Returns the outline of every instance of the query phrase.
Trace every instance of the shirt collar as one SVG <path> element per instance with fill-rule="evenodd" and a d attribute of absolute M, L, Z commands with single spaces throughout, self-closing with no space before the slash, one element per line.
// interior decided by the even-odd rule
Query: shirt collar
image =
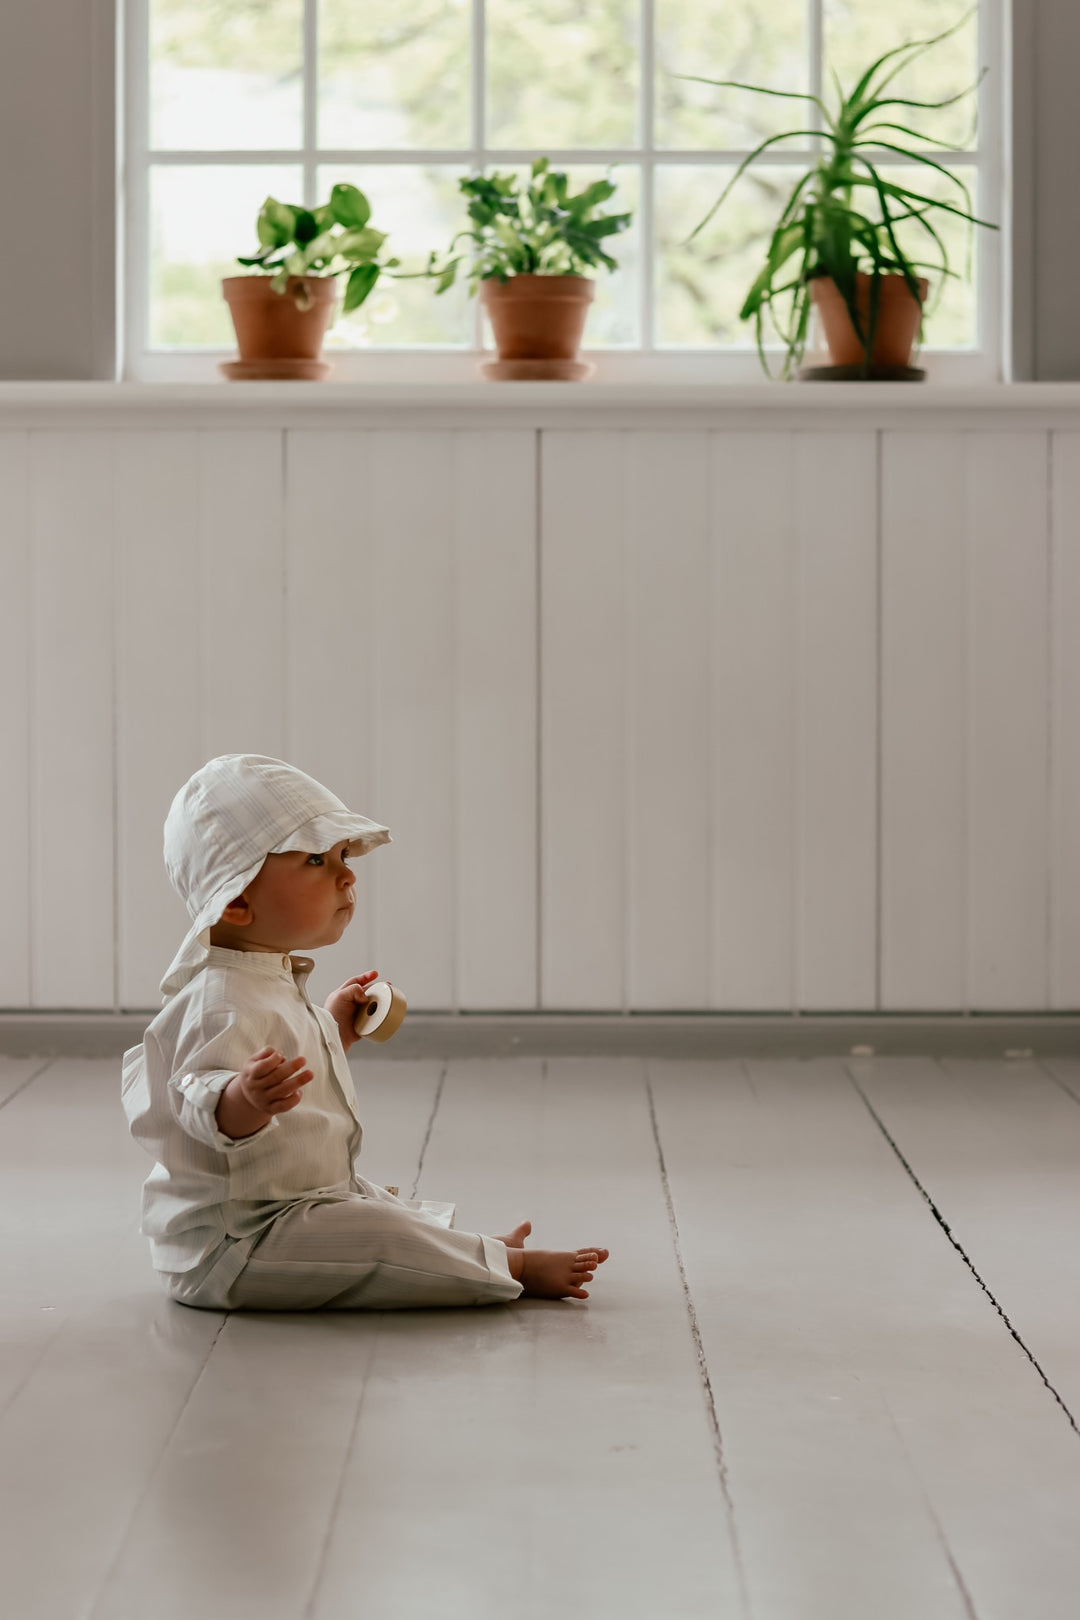
<path fill-rule="evenodd" d="M 267 977 L 294 980 L 302 987 L 314 965 L 313 959 L 301 956 L 293 956 L 269 952 L 232 950 L 221 946 L 210 945 L 207 949 L 207 964 L 240 969 Z"/>

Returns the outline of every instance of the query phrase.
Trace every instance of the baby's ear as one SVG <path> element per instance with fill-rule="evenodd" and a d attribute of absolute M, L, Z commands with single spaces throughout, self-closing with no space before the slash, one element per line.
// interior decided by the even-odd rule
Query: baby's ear
<path fill-rule="evenodd" d="M 252 919 L 252 913 L 249 901 L 242 895 L 227 905 L 221 915 L 219 921 L 240 927 L 248 925 Z"/>

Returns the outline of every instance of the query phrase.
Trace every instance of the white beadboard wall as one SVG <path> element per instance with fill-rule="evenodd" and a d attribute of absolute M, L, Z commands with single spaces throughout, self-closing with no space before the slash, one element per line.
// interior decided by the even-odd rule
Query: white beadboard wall
<path fill-rule="evenodd" d="M 209 756 L 242 750 L 287 756 L 393 830 L 395 842 L 358 865 L 361 906 L 347 941 L 320 956 L 320 987 L 372 965 L 404 985 L 415 1008 L 472 1010 L 977 1011 L 1078 1009 L 1080 999 L 1080 393 L 1050 413 L 937 408 L 927 419 L 892 390 L 821 410 L 614 410 L 505 408 L 375 409 L 293 411 L 159 408 L 162 390 L 144 389 L 146 413 L 103 408 L 100 395 L 51 414 L 0 399 L 0 738 L 6 783 L 0 801 L 0 1007 L 146 1009 L 187 922 L 161 866 L 161 825 L 174 789 Z"/>

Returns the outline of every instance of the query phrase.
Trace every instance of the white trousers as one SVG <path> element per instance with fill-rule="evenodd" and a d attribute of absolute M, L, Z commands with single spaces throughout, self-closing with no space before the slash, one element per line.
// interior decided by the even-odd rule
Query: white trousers
<path fill-rule="evenodd" d="M 517 1298 L 523 1289 L 509 1272 L 505 1245 L 496 1239 L 452 1230 L 453 1206 L 401 1199 L 372 1183 L 360 1181 L 361 1192 L 299 1203 L 282 1212 L 256 1239 L 228 1241 L 207 1266 L 187 1274 L 162 1274 L 170 1297 L 189 1306 L 220 1310 L 390 1309 L 467 1306 L 503 1303 Z"/>

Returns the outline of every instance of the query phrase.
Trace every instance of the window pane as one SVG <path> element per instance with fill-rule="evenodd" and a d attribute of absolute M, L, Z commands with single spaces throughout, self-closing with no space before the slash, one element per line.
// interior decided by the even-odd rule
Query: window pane
<path fill-rule="evenodd" d="M 466 219 L 457 181 L 466 171 L 459 166 L 431 167 L 395 164 L 382 166 L 323 167 L 318 174 L 318 199 L 324 201 L 332 185 L 342 181 L 357 185 L 367 196 L 372 208 L 371 225 L 388 233 L 387 251 L 402 260 L 401 272 L 422 271 L 432 248 L 443 252 Z M 471 347 L 473 326 L 466 286 L 460 283 L 438 297 L 428 280 L 400 280 L 383 276 L 366 302 L 348 316 L 340 316 L 327 338 L 327 348 L 401 347 L 414 345 Z"/>
<path fill-rule="evenodd" d="M 656 309 L 656 339 L 658 346 L 717 347 L 745 347 L 754 345 L 754 324 L 741 322 L 737 316 L 747 292 L 763 264 L 765 250 L 784 203 L 802 170 L 761 165 L 745 174 L 703 232 L 688 247 L 686 239 L 715 202 L 734 170 L 727 166 L 660 165 L 656 173 L 657 282 Z"/>
<path fill-rule="evenodd" d="M 730 88 L 721 89 L 685 81 L 676 75 L 690 75 L 748 83 L 782 91 L 801 92 L 809 89 L 806 0 L 773 0 L 765 7 L 757 0 L 656 0 L 656 145 L 667 148 L 748 150 L 767 136 L 788 129 L 806 128 L 807 104 Z"/>
<path fill-rule="evenodd" d="M 250 255 L 257 250 L 255 223 L 259 208 L 268 193 L 288 202 L 301 196 L 302 180 L 300 166 L 152 167 L 150 175 L 150 346 L 235 348 L 231 319 L 221 293 L 221 277 L 246 273 L 236 262 L 236 254 Z"/>
<path fill-rule="evenodd" d="M 470 82 L 471 10 L 468 0 L 363 0 L 321 0 L 318 11 L 320 40 L 318 138 L 321 148 L 407 149 L 464 148 L 471 146 Z"/>
<path fill-rule="evenodd" d="M 523 148 L 543 152 L 561 148 L 617 148 L 635 145 L 638 119 L 640 0 L 597 0 L 586 6 L 579 0 L 487 0 L 487 145 L 496 148 Z"/>
<path fill-rule="evenodd" d="M 827 66 L 834 69 L 848 92 L 877 57 L 896 46 L 940 34 L 971 9 L 969 0 L 893 0 L 887 7 L 878 0 L 825 0 Z M 902 72 L 885 91 L 886 95 L 937 102 L 974 85 L 978 74 L 977 17 L 972 15 L 951 38 L 941 41 Z M 975 96 L 967 96 L 954 107 L 931 111 L 908 107 L 883 108 L 881 116 L 960 149 L 974 146 Z M 896 131 L 882 131 L 882 138 L 903 143 L 911 139 Z"/>
<path fill-rule="evenodd" d="M 150 0 L 150 141 L 152 149 L 215 150 L 299 147 L 302 141 L 302 0 Z"/>

